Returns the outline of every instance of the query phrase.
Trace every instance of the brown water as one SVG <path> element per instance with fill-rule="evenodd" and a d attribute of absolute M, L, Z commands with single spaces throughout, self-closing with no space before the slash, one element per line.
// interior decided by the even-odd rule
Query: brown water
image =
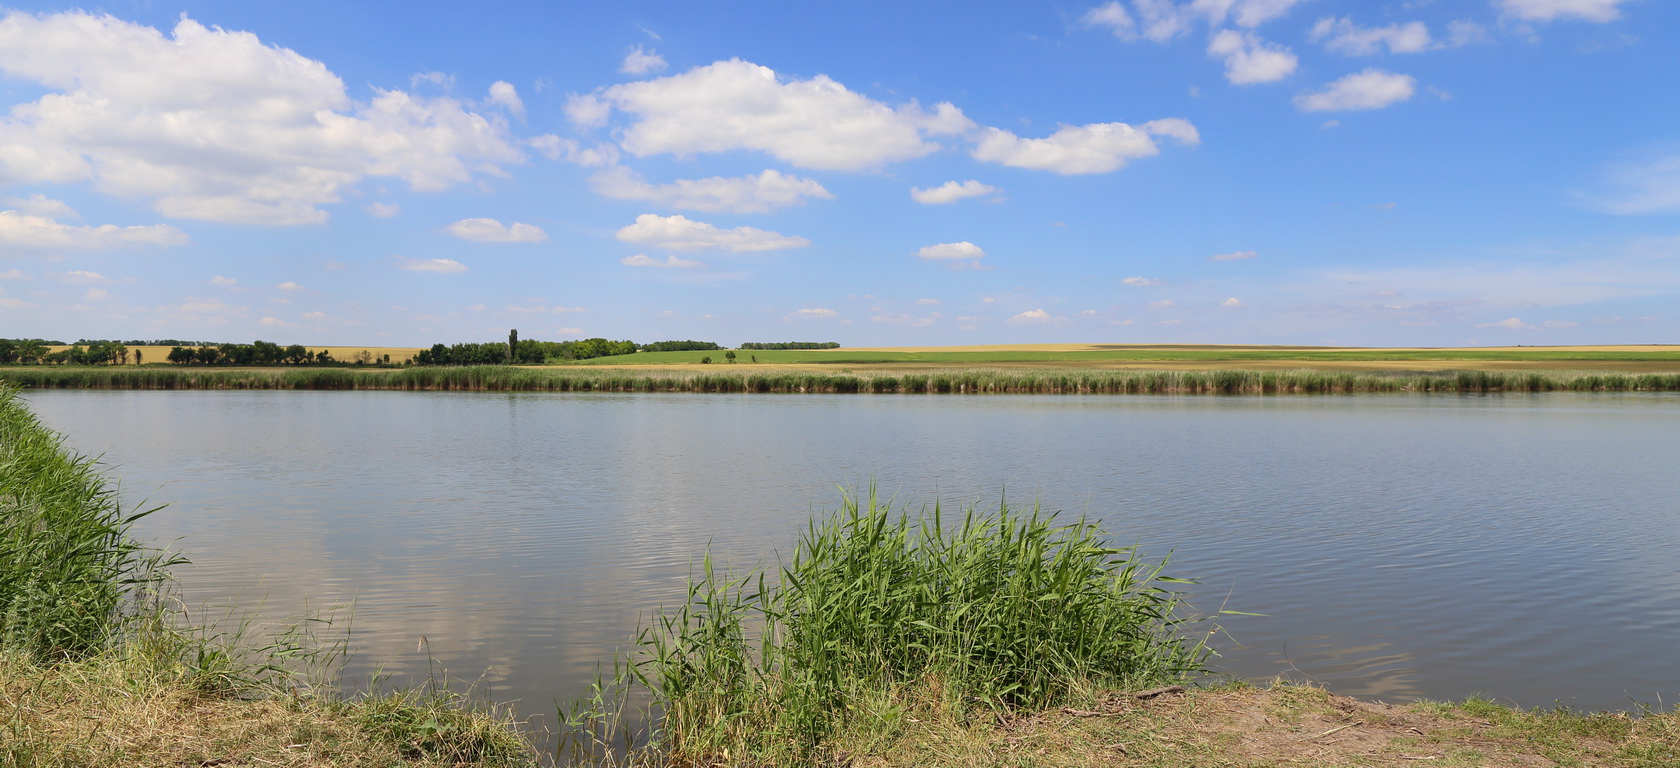
<path fill-rule="evenodd" d="M 26 400 L 79 451 L 104 455 L 129 499 L 168 503 L 140 532 L 185 551 L 194 563 L 179 572 L 190 601 L 255 608 L 272 618 L 354 603 L 348 683 L 364 686 L 376 669 L 398 680 L 438 664 L 552 725 L 553 701 L 573 697 L 656 604 L 680 599 L 689 565 L 706 549 L 742 568 L 775 561 L 810 517 L 836 507 L 839 488 L 877 487 L 904 503 L 1031 503 L 1097 518 L 1121 540 L 1173 558 L 1169 573 L 1199 578 L 1195 605 L 1266 614 L 1228 619 L 1215 664 L 1233 676 L 1319 680 L 1341 693 L 1392 700 L 1463 697 L 1478 692 L 1512 703 L 1616 710 L 1680 698 L 1680 396 L 1652 395 L 1245 397 L 646 395 L 518 393 L 28 391 Z"/>

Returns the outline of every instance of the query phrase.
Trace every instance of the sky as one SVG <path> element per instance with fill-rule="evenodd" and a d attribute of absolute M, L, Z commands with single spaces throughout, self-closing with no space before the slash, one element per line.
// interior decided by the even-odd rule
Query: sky
<path fill-rule="evenodd" d="M 520 338 L 839 342 L 848 347 L 1052 343 L 1194 343 L 1425 346 L 1680 343 L 1680 4 L 1666 0 L 1144 0 L 791 3 L 226 2 L 114 0 L 99 6 L 13 2 L 0 15 L 0 337 L 159 339 L 395 346 Z"/>

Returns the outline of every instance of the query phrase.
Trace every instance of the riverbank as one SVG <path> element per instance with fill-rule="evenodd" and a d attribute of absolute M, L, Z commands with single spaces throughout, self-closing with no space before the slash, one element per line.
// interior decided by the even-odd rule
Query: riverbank
<path fill-rule="evenodd" d="M 188 367 L 32 366 L 0 368 L 0 380 L 22 387 L 96 389 L 495 391 L 882 394 L 1212 394 L 1246 395 L 1402 392 L 1474 393 L 1580 391 L 1680 391 L 1680 373 L 1628 373 L 1580 371 L 1517 371 L 1371 372 L 1303 370 L 1036 370 L 973 368 L 879 374 L 817 371 L 758 372 L 747 366 L 719 366 L 693 371 L 662 369 L 479 366 L 388 369 L 223 369 Z"/>

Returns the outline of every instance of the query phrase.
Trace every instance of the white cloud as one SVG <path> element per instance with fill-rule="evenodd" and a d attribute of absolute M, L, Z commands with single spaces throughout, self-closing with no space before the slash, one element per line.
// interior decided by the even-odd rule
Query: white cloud
<path fill-rule="evenodd" d="M 896 109 L 852 91 L 823 74 L 807 80 L 783 79 L 770 69 L 734 58 L 658 79 L 617 85 L 587 96 L 575 96 L 566 110 L 579 125 L 600 125 L 607 120 L 607 107 L 635 116 L 619 137 L 622 148 L 637 158 L 665 153 L 681 157 L 743 149 L 758 150 L 801 168 L 856 171 L 926 155 L 939 149 L 924 136 L 969 133 L 975 125 L 950 103 L 940 103 L 930 112 L 913 101 Z"/>
<path fill-rule="evenodd" d="M 1428 50 L 1434 45 L 1426 24 L 1421 22 L 1397 23 L 1382 27 L 1363 28 L 1354 23 L 1350 17 L 1326 17 L 1319 20 L 1310 31 L 1309 38 L 1315 41 L 1322 41 L 1327 50 L 1354 56 L 1368 56 L 1377 54 L 1385 47 L 1392 53 L 1414 53 Z"/>
<path fill-rule="evenodd" d="M 400 205 L 396 204 L 389 204 L 377 202 L 373 202 L 366 206 L 365 209 L 369 215 L 379 218 L 392 218 L 399 214 L 401 209 Z"/>
<path fill-rule="evenodd" d="M 296 327 L 297 323 L 288 322 L 272 316 L 264 316 L 257 322 L 264 327 L 279 328 Z"/>
<path fill-rule="evenodd" d="M 1190 122 L 1179 118 L 1167 118 L 1149 122 L 1137 127 L 1118 122 L 1061 127 L 1055 134 L 1041 139 L 1023 139 L 1004 129 L 987 128 L 972 154 L 975 159 L 1028 169 L 1046 170 L 1065 175 L 1104 173 L 1118 170 L 1130 159 L 1159 154 L 1159 148 L 1151 136 L 1168 136 L 1183 144 L 1194 145 L 1199 143 L 1199 132 Z"/>
<path fill-rule="evenodd" d="M 25 214 L 53 219 L 74 218 L 80 218 L 79 214 L 67 204 L 62 201 L 50 198 L 40 193 L 35 193 L 26 198 L 12 197 L 0 198 L 0 204 Z"/>
<path fill-rule="evenodd" d="M 24 273 L 17 268 L 12 268 L 0 273 L 0 279 L 7 280 L 26 280 L 31 279 Z"/>
<path fill-rule="evenodd" d="M 1233 308 L 1239 308 L 1243 306 L 1242 302 L 1238 299 L 1234 297 L 1227 299 L 1220 303 L 1220 307 Z"/>
<path fill-rule="evenodd" d="M 238 281 L 237 279 L 216 275 L 209 282 L 214 285 L 225 287 L 231 287 L 237 285 Z"/>
<path fill-rule="evenodd" d="M 547 240 L 547 234 L 537 226 L 516 222 L 510 225 L 504 225 L 498 220 L 487 218 L 470 218 L 457 221 L 445 227 L 445 231 L 461 239 L 477 242 L 492 243 L 535 243 Z"/>
<path fill-rule="evenodd" d="M 948 204 L 967 198 L 994 194 L 1001 191 L 997 188 L 972 179 L 963 182 L 949 181 L 938 187 L 924 189 L 911 188 L 911 197 L 916 202 L 924 204 Z"/>
<path fill-rule="evenodd" d="M 621 73 L 637 75 L 642 75 L 652 72 L 663 71 L 667 66 L 665 59 L 655 52 L 647 51 L 641 46 L 637 45 L 628 52 L 619 69 Z"/>
<path fill-rule="evenodd" d="M 1219 254 L 1214 255 L 1207 258 L 1208 261 L 1222 261 L 1245 260 L 1255 258 L 1258 254 L 1254 251 L 1237 251 L 1229 253 Z"/>
<path fill-rule="evenodd" d="M 1041 308 L 1022 312 L 1007 319 L 1006 322 L 1019 325 L 1042 324 L 1050 324 L 1063 322 L 1063 318 L 1056 317 Z"/>
<path fill-rule="evenodd" d="M 206 300 L 191 299 L 178 306 L 176 310 L 183 313 L 202 315 L 218 315 L 230 312 L 232 308 L 218 300 Z"/>
<path fill-rule="evenodd" d="M 303 286 L 295 282 L 288 281 L 277 284 L 276 288 L 286 291 L 293 292 L 305 290 Z"/>
<path fill-rule="evenodd" d="M 1213 36 L 1207 49 L 1208 55 L 1223 59 L 1225 66 L 1225 77 L 1230 83 L 1242 85 L 1277 81 L 1287 77 L 1297 69 L 1299 59 L 1286 47 L 1265 42 L 1251 32 L 1240 32 L 1233 30 L 1222 30 Z"/>
<path fill-rule="evenodd" d="M 621 263 L 628 266 L 663 268 L 690 269 L 700 269 L 706 266 L 702 261 L 683 259 L 673 254 L 662 260 L 642 254 L 636 254 L 622 258 Z"/>
<path fill-rule="evenodd" d="M 793 313 L 795 317 L 809 319 L 830 318 L 835 317 L 839 314 L 832 309 L 822 308 L 804 308 Z"/>
<path fill-rule="evenodd" d="M 66 272 L 61 275 L 61 279 L 65 282 L 76 284 L 109 284 L 111 281 L 100 273 L 84 270 L 72 270 Z"/>
<path fill-rule="evenodd" d="M 914 303 L 919 306 L 934 306 L 942 304 L 941 300 L 932 298 L 923 298 L 915 301 Z"/>
<path fill-rule="evenodd" d="M 1168 300 L 1159 300 L 1146 303 L 1146 308 L 1151 309 L 1163 309 L 1172 308 L 1176 306 L 1175 302 Z"/>
<path fill-rule="evenodd" d="M 1157 42 L 1167 41 L 1190 31 L 1195 22 L 1200 21 L 1216 27 L 1230 20 L 1242 27 L 1253 28 L 1269 20 L 1283 16 L 1302 0 L 1195 0 L 1185 3 L 1177 3 L 1172 0 L 1131 0 L 1131 13 L 1118 0 L 1114 0 L 1086 12 L 1079 21 L 1086 26 L 1106 28 L 1118 38 L 1127 41 L 1145 38 Z"/>
<path fill-rule="evenodd" d="M 515 87 L 510 83 L 503 81 L 497 81 L 489 87 L 488 103 L 498 105 L 504 108 L 511 114 L 523 118 L 525 114 L 525 107 Z"/>
<path fill-rule="evenodd" d="M 109 297 L 109 292 L 103 289 L 95 288 L 90 288 L 83 296 L 83 301 L 98 301 Z"/>
<path fill-rule="evenodd" d="M 466 266 L 454 260 L 445 258 L 423 259 L 402 259 L 399 263 L 399 268 L 409 271 L 441 273 L 458 273 L 468 271 Z"/>
<path fill-rule="evenodd" d="M 1485 328 L 1499 328 L 1513 330 L 1534 330 L 1535 326 L 1526 323 L 1516 317 L 1512 317 L 1501 321 L 1478 324 L 1473 327 L 1480 329 Z"/>
<path fill-rule="evenodd" d="M 570 94 L 564 107 L 568 119 L 577 126 L 585 128 L 598 127 L 606 124 L 610 118 L 612 106 L 608 101 L 595 94 Z"/>
<path fill-rule="evenodd" d="M 112 17 L 73 12 L 41 16 L 14 11 L 0 18 L 0 74 L 53 90 L 38 100 L 16 105 L 0 122 L 0 178 L 11 183 L 89 183 L 100 193 L 147 199 L 164 216 L 244 223 L 275 224 L 321 223 L 328 215 L 316 206 L 340 201 L 342 190 L 368 176 L 396 176 L 421 191 L 438 191 L 522 158 L 499 118 L 471 113 L 451 98 L 425 98 L 376 88 L 370 102 L 352 101 L 341 80 L 324 65 L 285 48 L 266 45 L 251 33 L 209 28 L 183 17 L 170 34 Z"/>
<path fill-rule="evenodd" d="M 1572 17 L 1599 23 L 1614 21 L 1620 17 L 1619 6 L 1626 0 L 1497 0 L 1498 7 L 1505 15 L 1527 21 L 1547 21 Z"/>
<path fill-rule="evenodd" d="M 1610 186 L 1614 191 L 1594 202 L 1597 207 L 1608 213 L 1627 215 L 1680 212 L 1680 154 L 1613 166 L 1606 175 Z"/>
<path fill-rule="evenodd" d="M 922 259 L 948 262 L 953 269 L 981 269 L 980 261 L 986 254 L 979 246 L 967 241 L 944 243 L 922 247 L 915 252 L 916 257 Z"/>
<path fill-rule="evenodd" d="M 815 181 L 781 173 L 771 168 L 759 174 L 728 178 L 680 179 L 668 184 L 659 185 L 648 183 L 631 169 L 617 165 L 590 178 L 592 189 L 608 198 L 650 201 L 675 209 L 714 212 L 763 213 L 790 206 L 801 205 L 809 198 L 832 199 L 833 195 Z"/>
<path fill-rule="evenodd" d="M 1138 276 L 1121 279 L 1121 284 L 1134 287 L 1144 287 L 1164 284 L 1165 280 L 1154 279 Z"/>
<path fill-rule="evenodd" d="M 22 249 L 41 250 L 71 249 L 78 250 L 103 250 L 135 245 L 181 245 L 191 241 L 184 232 L 170 225 L 156 225 L 120 227 L 115 225 L 85 226 L 67 225 L 50 218 L 13 211 L 0 211 L 0 246 Z"/>
<path fill-rule="evenodd" d="M 1334 111 L 1379 109 L 1408 100 L 1414 95 L 1416 82 L 1413 77 L 1371 68 L 1358 73 L 1348 75 L 1331 83 L 1322 91 L 1299 94 L 1293 102 L 1303 111 Z"/>
<path fill-rule="evenodd" d="M 1488 38 L 1486 29 L 1479 24 L 1465 20 L 1453 20 L 1448 23 L 1448 35 L 1446 43 L 1449 47 L 1458 47 L 1485 42 Z"/>
<path fill-rule="evenodd" d="M 807 239 L 744 226 L 731 229 L 723 229 L 704 222 L 694 221 L 680 215 L 664 217 L 653 214 L 641 214 L 634 223 L 618 230 L 615 237 L 623 242 L 649 245 L 671 250 L 721 249 L 736 252 L 768 251 L 803 247 L 810 244 Z"/>
<path fill-rule="evenodd" d="M 565 139 L 553 134 L 544 134 L 527 140 L 526 144 L 550 159 L 568 162 L 584 167 L 611 167 L 619 162 L 620 154 L 616 148 L 610 145 L 601 145 L 585 148 L 577 140 Z"/>

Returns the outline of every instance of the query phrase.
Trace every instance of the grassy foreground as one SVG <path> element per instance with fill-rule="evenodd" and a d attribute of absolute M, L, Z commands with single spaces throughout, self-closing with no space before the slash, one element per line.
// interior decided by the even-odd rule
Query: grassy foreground
<path fill-rule="evenodd" d="M 92 459 L 72 454 L 22 406 L 15 388 L 0 386 L 0 766 L 7 768 L 102 768 L 106 766 L 282 765 L 287 766 L 514 766 L 534 764 L 534 753 L 506 715 L 475 706 L 443 687 L 345 698 L 294 662 L 331 659 L 331 645 L 319 652 L 299 634 L 282 635 L 252 644 L 185 625 L 165 598 L 168 567 L 181 561 L 135 544 L 127 530 L 140 515 L 125 511 Z"/>
<path fill-rule="evenodd" d="M 492 366 L 408 368 L 397 370 L 305 369 L 223 369 L 159 367 L 90 367 L 40 366 L 0 368 L 0 379 L 22 387 L 144 390 L 211 389 L 630 392 L 876 394 L 1214 394 L 1249 395 L 1387 392 L 1438 392 L 1461 393 L 1585 391 L 1680 391 L 1680 373 L 1629 373 L 1578 371 L 1519 371 L 1373 372 L 1305 370 L 1056 370 L 967 368 L 944 370 L 878 373 L 814 371 L 755 371 L 752 366 L 711 366 L 695 370 Z"/>

